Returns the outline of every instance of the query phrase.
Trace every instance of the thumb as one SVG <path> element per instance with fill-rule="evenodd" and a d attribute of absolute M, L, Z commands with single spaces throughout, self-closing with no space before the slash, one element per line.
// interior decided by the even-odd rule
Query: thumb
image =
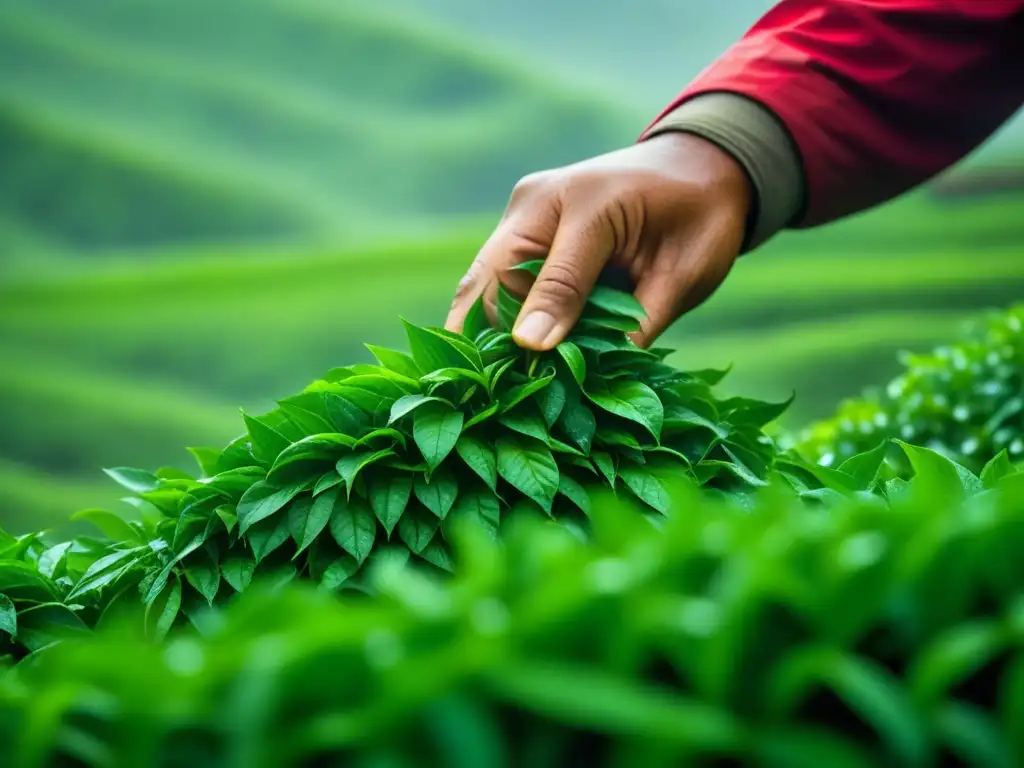
<path fill-rule="evenodd" d="M 580 218 L 563 218 L 546 259 L 528 294 L 513 330 L 513 338 L 519 346 L 537 351 L 550 350 L 563 341 L 579 318 L 589 295 L 610 258 L 614 247 L 614 234 L 604 222 L 602 217 L 588 215 Z"/>

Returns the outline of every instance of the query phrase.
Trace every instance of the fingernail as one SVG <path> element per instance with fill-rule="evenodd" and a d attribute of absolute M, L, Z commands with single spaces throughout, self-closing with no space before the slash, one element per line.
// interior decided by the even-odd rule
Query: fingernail
<path fill-rule="evenodd" d="M 556 320 L 551 314 L 543 311 L 533 311 L 520 320 L 513 331 L 513 336 L 516 342 L 522 345 L 534 347 L 540 347 L 555 328 Z"/>

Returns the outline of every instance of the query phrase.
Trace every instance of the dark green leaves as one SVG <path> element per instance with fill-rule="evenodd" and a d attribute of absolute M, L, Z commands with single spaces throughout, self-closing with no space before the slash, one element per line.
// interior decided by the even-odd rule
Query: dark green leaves
<path fill-rule="evenodd" d="M 485 482 L 492 491 L 496 491 L 497 477 L 497 466 L 494 448 L 486 444 L 477 434 L 465 433 L 457 440 L 456 449 L 459 455 L 470 469 Z"/>
<path fill-rule="evenodd" d="M 362 499 L 354 499 L 347 501 L 337 493 L 333 496 L 334 506 L 333 514 L 330 520 L 330 533 L 339 546 L 359 563 L 363 562 L 369 555 L 372 550 L 376 536 L 376 522 L 373 512 Z"/>
<path fill-rule="evenodd" d="M 237 514 L 239 522 L 239 533 L 244 534 L 252 525 L 269 517 L 285 507 L 308 484 L 304 481 L 299 481 L 283 487 L 276 487 L 265 481 L 261 481 L 254 484 L 242 497 L 237 506 Z"/>
<path fill-rule="evenodd" d="M 17 635 L 17 611 L 11 599 L 4 594 L 0 594 L 0 633 L 4 633 L 13 637 Z"/>
<path fill-rule="evenodd" d="M 500 476 L 527 497 L 537 502 L 544 509 L 550 513 L 552 503 L 559 486 L 559 472 L 558 467 L 549 449 L 537 441 L 517 436 L 508 436 L 499 439 L 497 443 L 497 468 Z"/>
<path fill-rule="evenodd" d="M 414 416 L 413 437 L 431 471 L 438 466 L 456 445 L 462 429 L 464 416 L 461 411 L 457 411 L 444 404 L 432 403 L 416 409 Z"/>
<path fill-rule="evenodd" d="M 386 534 L 390 537 L 391 533 L 401 517 L 409 501 L 412 492 L 413 476 L 410 472 L 396 471 L 384 473 L 374 473 L 368 483 L 368 495 L 371 507 L 385 529 Z"/>
<path fill-rule="evenodd" d="M 656 441 L 660 438 L 664 415 L 664 408 L 659 398 L 651 388 L 640 382 L 618 379 L 608 381 L 592 378 L 586 382 L 586 393 L 591 402 L 608 412 L 641 425 L 645 428 Z"/>

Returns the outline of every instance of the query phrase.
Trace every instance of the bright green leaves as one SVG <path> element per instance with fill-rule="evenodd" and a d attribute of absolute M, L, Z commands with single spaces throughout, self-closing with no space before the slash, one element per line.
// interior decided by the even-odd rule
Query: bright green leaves
<path fill-rule="evenodd" d="M 367 484 L 367 492 L 370 504 L 377 517 L 380 521 L 389 537 L 405 510 L 412 493 L 413 481 L 413 476 L 410 472 L 396 471 L 373 473 Z"/>
<path fill-rule="evenodd" d="M 414 483 L 414 493 L 419 502 L 440 519 L 444 519 L 454 503 L 459 491 L 458 483 L 454 475 L 442 470 L 433 474 L 428 480 L 425 475 L 417 474 Z M 456 445 L 461 456 L 468 444 L 463 436 Z M 494 467 L 493 452 L 490 457 L 492 471 Z M 469 448 L 471 455 L 474 449 Z M 493 488 L 493 480 L 489 485 Z"/>
<path fill-rule="evenodd" d="M 462 412 L 440 403 L 431 403 L 417 409 L 414 415 L 413 434 L 415 442 L 430 470 L 436 469 L 455 446 L 462 429 L 464 417 Z"/>
<path fill-rule="evenodd" d="M 291 441 L 284 435 L 272 426 L 264 419 L 250 416 L 243 412 L 243 416 L 250 438 L 253 455 L 263 463 L 272 464 L 283 450 L 289 447 Z"/>
<path fill-rule="evenodd" d="M 651 388 L 641 382 L 618 379 L 607 381 L 591 378 L 586 383 L 586 393 L 591 402 L 608 412 L 643 426 L 656 442 L 660 437 L 664 416 L 664 407 L 657 395 Z"/>
<path fill-rule="evenodd" d="M 510 333 L 513 329 L 517 318 L 523 306 L 523 302 L 517 298 L 507 290 L 503 284 L 499 283 L 496 308 L 499 328 Z"/>
<path fill-rule="evenodd" d="M 422 328 L 403 320 L 413 359 L 420 370 L 426 373 L 442 368 L 455 367 L 466 367 L 481 371 L 483 367 L 478 349 L 467 339 L 435 328 Z"/>
<path fill-rule="evenodd" d="M 517 436 L 507 436 L 497 440 L 497 468 L 500 476 L 527 497 L 537 502 L 545 511 L 550 512 L 552 508 L 552 503 L 559 487 L 559 470 L 551 451 L 538 441 L 527 439 Z"/>
<path fill-rule="evenodd" d="M 328 492 L 328 496 L 333 509 L 329 524 L 331 536 L 343 550 L 353 557 L 360 564 L 369 556 L 375 541 L 377 523 L 373 512 L 365 501 L 358 498 L 346 501 L 338 492 Z"/>
<path fill-rule="evenodd" d="M 17 612 L 14 604 L 12 600 L 4 594 L 0 594 L 0 633 L 5 633 L 12 637 L 16 637 L 17 633 Z"/>
<path fill-rule="evenodd" d="M 276 487 L 265 481 L 260 481 L 251 486 L 243 495 L 238 504 L 236 512 L 239 522 L 239 533 L 244 534 L 251 526 L 273 515 L 287 505 L 308 484 L 304 481 L 299 481 L 283 487 Z"/>
<path fill-rule="evenodd" d="M 483 480 L 492 491 L 496 491 L 498 479 L 496 457 L 494 448 L 487 444 L 477 435 L 466 432 L 457 440 L 456 449 L 459 455 L 468 467 L 479 477 Z"/>
<path fill-rule="evenodd" d="M 578 385 L 583 386 L 587 375 L 587 368 L 585 359 L 581 351 L 577 345 L 569 341 L 565 341 L 558 345 L 557 350 L 565 362 Z"/>
<path fill-rule="evenodd" d="M 159 486 L 159 478 L 147 471 L 126 467 L 117 467 L 103 470 L 106 474 L 122 486 L 131 491 L 138 493 L 157 490 Z"/>
<path fill-rule="evenodd" d="M 661 481 L 655 474 L 640 466 L 625 465 L 619 468 L 618 475 L 633 494 L 643 502 L 662 514 L 667 514 L 670 507 L 670 496 Z"/>
<path fill-rule="evenodd" d="M 316 538 L 325 528 L 330 520 L 334 506 L 334 500 L 340 493 L 340 489 L 334 489 L 333 493 L 325 493 L 315 498 L 307 497 L 294 501 L 289 508 L 289 528 L 291 535 L 297 546 L 296 557 L 310 546 Z"/>

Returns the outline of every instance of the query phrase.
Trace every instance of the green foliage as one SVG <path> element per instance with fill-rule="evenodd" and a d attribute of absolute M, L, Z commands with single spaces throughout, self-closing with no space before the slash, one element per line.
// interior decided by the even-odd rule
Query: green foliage
<path fill-rule="evenodd" d="M 657 521 L 672 511 L 666 483 L 684 477 L 718 493 L 744 493 L 766 484 L 777 450 L 761 429 L 788 406 L 741 398 L 718 399 L 711 393 L 724 371 L 683 372 L 663 362 L 667 350 L 639 350 L 625 334 L 638 329 L 642 310 L 631 296 L 602 287 L 587 306 L 579 329 L 557 349 L 540 355 L 515 346 L 509 332 L 521 303 L 502 288 L 499 300 L 499 327 L 490 326 L 479 303 L 469 318 L 464 335 L 404 322 L 410 353 L 370 346 L 379 365 L 361 364 L 335 368 L 266 414 L 241 414 L 247 430 L 222 449 L 190 448 L 199 470 L 111 468 L 106 473 L 128 492 L 134 515 L 130 520 L 100 509 L 84 510 L 73 519 L 95 526 L 103 538 L 82 540 L 94 558 L 77 557 L 80 568 L 57 578 L 43 572 L 51 601 L 75 603 L 90 627 L 104 611 L 145 605 L 146 623 L 159 636 L 177 620 L 199 623 L 202 607 L 228 602 L 254 578 L 310 580 L 329 590 L 367 590 L 366 573 L 371 561 L 398 558 L 428 569 L 451 570 L 450 529 L 468 518 L 495 534 L 513 517 L 536 515 L 586 530 L 594 493 L 605 487 L 641 501 L 646 515 Z M 16 567 L 30 570 L 39 553 L 26 549 L 30 557 Z"/>
<path fill-rule="evenodd" d="M 904 354 L 901 361 L 906 369 L 888 384 L 884 392 L 870 391 L 862 398 L 844 401 L 833 418 L 811 425 L 796 438 L 796 447 L 807 456 L 830 466 L 877 444 L 883 437 L 898 437 L 940 451 L 976 471 L 1004 450 L 1011 462 L 1024 459 L 1024 305 L 1017 305 L 1004 313 L 994 313 L 975 325 L 963 340 L 925 354 Z"/>
<path fill-rule="evenodd" d="M 855 493 L 822 509 L 775 485 L 758 492 L 753 504 L 667 487 L 675 513 L 655 527 L 642 523 L 639 501 L 593 492 L 593 522 L 588 542 L 534 515 L 508 527 L 498 545 L 478 520 L 453 529 L 457 572 L 445 580 L 393 557 L 378 560 L 366 576 L 374 600 L 270 583 L 251 589 L 227 609 L 174 633 L 162 647 L 142 639 L 137 622 L 111 618 L 94 638 L 58 643 L 0 676 L 0 763 L 13 766 L 86 765 L 279 766 L 341 764 L 436 765 L 681 765 L 720 757 L 762 766 L 1019 765 L 1024 759 L 1024 570 L 1024 494 L 1014 471 L 986 482 L 929 450 L 905 446 L 918 473 L 909 483 L 890 481 L 884 495 Z M 187 586 L 174 575 L 148 615 L 149 626 L 166 628 Z M 877 475 L 880 456 L 868 454 L 834 473 L 868 482 Z M 47 598 L 46 590 L 24 581 L 14 602 Z M 187 583 L 204 585 L 212 572 L 198 570 Z M 7 541 L 27 553 L 34 545 Z M 11 619 L 0 602 L 0 623 Z"/>

